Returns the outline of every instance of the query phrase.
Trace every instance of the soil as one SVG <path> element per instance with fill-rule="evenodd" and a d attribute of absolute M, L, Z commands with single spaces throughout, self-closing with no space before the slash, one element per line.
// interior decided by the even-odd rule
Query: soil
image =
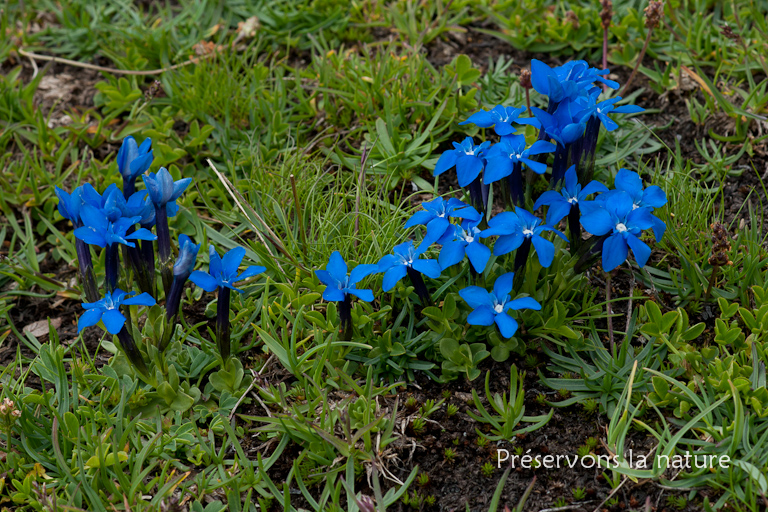
<path fill-rule="evenodd" d="M 531 434 L 518 436 L 512 444 L 479 448 L 477 442 L 476 423 L 467 414 L 472 388 L 483 394 L 481 378 L 473 382 L 458 380 L 442 386 L 420 375 L 404 394 L 414 396 L 420 405 L 428 399 L 441 400 L 445 391 L 451 392 L 447 402 L 459 406 L 459 413 L 447 418 L 444 407 L 430 418 L 425 431 L 416 435 L 408 422 L 397 443 L 388 468 L 397 478 L 404 479 L 415 464 L 429 475 L 429 484 L 422 488 L 414 484 L 411 489 L 437 498 L 436 510 L 486 510 L 504 468 L 496 468 L 496 448 L 520 448 L 533 454 L 571 455 L 591 437 L 605 438 L 605 418 L 576 407 L 556 409 L 550 423 Z M 529 469 L 515 468 L 510 474 L 502 495 L 502 505 L 516 506 L 526 488 L 534 482 L 525 510 L 538 510 L 554 506 L 556 500 L 562 498 L 569 504 L 574 503 L 572 491 L 577 488 L 585 489 L 586 499 L 570 510 L 594 510 L 610 494 L 610 485 L 593 469 Z M 710 129 L 721 135 L 730 135 L 730 118 L 716 117 L 711 124 L 701 126 L 691 122 L 685 100 L 693 95 L 702 101 L 704 93 L 698 87 L 688 85 L 663 96 L 654 93 L 644 77 L 637 77 L 634 86 L 645 90 L 635 103 L 660 109 L 641 118 L 646 125 L 658 127 L 670 126 L 657 132 L 662 141 L 671 148 L 679 141 L 682 158 L 695 164 L 703 163 L 693 141 L 710 140 Z M 68 110 L 93 108 L 94 84 L 101 79 L 101 74 L 54 63 L 43 78 L 35 100 L 54 126 L 66 125 Z M 434 66 L 444 65 L 461 52 L 469 54 L 477 68 L 485 69 L 489 60 L 502 55 L 513 58 L 516 66 L 536 58 L 555 65 L 560 63 L 546 56 L 517 51 L 507 44 L 470 28 L 466 34 L 455 34 L 434 41 L 424 50 Z M 725 220 L 748 219 L 748 210 L 743 206 L 748 197 L 754 206 L 766 206 L 766 196 L 759 183 L 768 173 L 768 151 L 764 142 L 755 146 L 753 156 L 744 155 L 733 167 L 746 169 L 740 177 L 728 177 L 721 200 Z M 10 311 L 10 319 L 19 330 L 41 319 L 61 319 L 58 335 L 63 344 L 72 344 L 77 336 L 76 318 L 81 312 L 79 301 L 58 297 L 23 296 Z M 481 368 L 492 373 L 492 390 L 508 390 L 509 362 L 529 370 L 525 385 L 527 414 L 544 414 L 549 408 L 537 405 L 536 397 L 543 393 L 550 401 L 558 398 L 538 382 L 534 368 L 527 368 L 525 362 L 513 360 L 503 364 L 486 361 Z M 684 495 L 671 492 L 652 482 L 626 483 L 617 494 L 618 505 L 602 509 L 615 511 L 643 508 L 649 498 L 652 510 L 667 510 L 667 497 Z M 15 362 L 18 347 L 26 358 L 34 357 L 32 350 L 12 333 L 0 347 L 0 366 Z M 41 264 L 41 272 L 60 281 L 68 282 L 76 277 L 76 269 L 55 262 L 49 252 Z M 273 470 L 278 477 L 287 475 L 299 447 L 291 445 Z M 207 321 L 212 330 L 214 321 L 204 316 L 206 300 L 183 309 L 188 321 Z M 634 432 L 629 442 L 635 451 L 646 453 L 653 447 L 652 439 L 640 432 Z M 96 329 L 87 329 L 83 338 L 87 350 L 93 355 L 101 339 Z M 30 79 L 34 70 L 27 60 L 16 63 L 0 63 L 0 74 L 19 63 L 24 67 L 25 78 Z M 629 292 L 628 278 L 619 275 L 614 282 L 615 297 Z M 243 414 L 264 415 L 258 404 L 244 404 L 240 410 Z M 702 497 L 709 491 L 703 491 L 682 510 L 699 510 Z M 290 377 L 276 368 L 270 378 L 273 383 Z M 480 468 L 488 461 L 495 466 L 491 476 L 482 475 Z M 452 463 L 446 460 L 444 453 L 449 447 L 458 453 Z M 755 135 L 768 127 L 754 122 L 751 128 Z M 630 70 L 618 69 L 614 72 L 625 79 Z M 625 312 L 626 304 L 619 302 L 615 312 Z M 738 149 L 733 145 L 725 145 L 730 154 Z M 37 340 L 43 344 L 49 337 L 44 333 Z M 391 407 L 395 397 L 390 397 L 384 407 Z M 605 449 L 598 446 L 596 454 L 606 454 Z M 102 365 L 106 358 L 100 354 L 97 358 Z M 249 447 L 252 455 L 259 446 L 254 445 Z M 207 329 L 200 329 L 201 336 L 207 337 Z M 49 251 L 49 247 L 41 246 L 38 250 Z M 406 399 L 401 392 L 401 407 Z M 102 151 L 116 151 L 116 146 Z"/>

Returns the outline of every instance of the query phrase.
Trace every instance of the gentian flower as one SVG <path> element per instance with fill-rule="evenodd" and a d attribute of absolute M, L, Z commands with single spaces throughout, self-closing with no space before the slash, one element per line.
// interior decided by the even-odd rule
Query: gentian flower
<path fill-rule="evenodd" d="M 448 230 L 439 242 L 443 246 L 439 255 L 438 262 L 443 270 L 462 261 L 466 255 L 468 257 L 473 268 L 478 274 L 484 271 L 491 254 L 491 250 L 480 241 L 480 230 L 477 226 L 479 221 L 464 220 L 460 225 L 453 225 L 452 229 Z"/>
<path fill-rule="evenodd" d="M 620 169 L 615 179 L 614 186 L 617 190 L 623 191 L 630 195 L 633 201 L 633 208 L 646 208 L 650 211 L 665 205 L 667 201 L 666 195 L 660 187 L 653 185 L 643 189 L 642 181 L 639 175 L 635 172 L 624 169 Z M 652 228 L 657 242 L 661 241 L 666 229 L 666 224 L 653 214 L 654 224 Z"/>
<path fill-rule="evenodd" d="M 84 225 L 75 230 L 75 236 L 88 244 L 95 245 L 106 249 L 106 256 L 105 265 L 107 286 L 110 291 L 114 291 L 117 285 L 118 271 L 118 253 L 117 248 L 119 244 L 134 247 L 136 245 L 128 240 L 155 240 L 156 236 L 147 230 L 142 228 L 128 235 L 128 230 L 137 223 L 140 217 L 121 217 L 114 222 L 110 221 L 102 211 L 89 204 L 84 204 L 81 209 L 81 218 Z"/>
<path fill-rule="evenodd" d="M 230 324 L 229 320 L 230 300 L 230 291 L 234 290 L 240 293 L 244 292 L 233 285 L 238 282 L 263 272 L 267 269 L 262 266 L 250 266 L 241 273 L 237 272 L 246 252 L 244 248 L 238 247 L 231 249 L 221 258 L 212 244 L 209 248 L 209 272 L 193 271 L 189 277 L 191 281 L 208 292 L 218 289 L 217 318 L 217 346 L 225 364 L 231 352 L 230 341 Z"/>
<path fill-rule="evenodd" d="M 580 115 L 579 111 L 584 111 L 579 102 L 567 100 L 560 103 L 553 114 L 544 111 L 535 107 L 531 108 L 535 115 L 541 122 L 545 136 L 554 139 L 557 143 L 552 168 L 552 177 L 551 182 L 554 187 L 563 180 L 570 154 L 572 161 L 579 166 L 582 156 L 585 132 L 587 128 L 588 115 Z"/>
<path fill-rule="evenodd" d="M 158 240 L 158 252 L 164 289 L 168 292 L 172 283 L 173 276 L 171 269 L 171 263 L 172 259 L 170 241 L 170 234 L 168 224 L 168 204 L 178 199 L 191 182 L 191 178 L 185 178 L 174 182 L 167 169 L 163 167 L 156 173 L 142 176 L 151 200 L 155 207 L 155 218 Z"/>
<path fill-rule="evenodd" d="M 373 293 L 370 289 L 356 289 L 356 284 L 363 279 L 378 270 L 378 266 L 373 264 L 363 264 L 356 267 L 348 275 L 346 262 L 338 251 L 334 251 L 330 257 L 325 270 L 316 270 L 315 273 L 321 282 L 327 286 L 323 294 L 323 299 L 330 302 L 334 301 L 339 303 L 340 309 L 341 329 L 347 339 L 351 325 L 351 294 L 367 302 L 371 302 L 375 299 Z"/>
<path fill-rule="evenodd" d="M 540 125 L 538 120 L 534 118 L 520 118 L 519 115 L 526 111 L 527 107 L 516 108 L 497 105 L 489 111 L 482 110 L 473 114 L 466 120 L 458 125 L 473 124 L 481 128 L 488 128 L 493 126 L 496 134 L 500 136 L 504 136 L 514 134 L 516 130 L 513 125 L 513 123 L 533 126 L 539 129 Z"/>
<path fill-rule="evenodd" d="M 445 199 L 439 197 L 430 201 L 420 203 L 424 210 L 418 211 L 406 222 L 404 228 L 407 229 L 417 225 L 425 225 L 427 228 L 427 234 L 424 241 L 427 242 L 427 246 L 442 237 L 451 226 L 449 218 L 455 218 L 466 219 L 474 221 L 479 221 L 483 216 L 472 207 L 455 198 Z"/>
<path fill-rule="evenodd" d="M 540 304 L 531 297 L 527 297 L 511 300 L 510 294 L 513 288 L 514 276 L 512 271 L 497 278 L 494 284 L 493 292 L 489 292 L 485 289 L 477 286 L 469 286 L 459 291 L 459 295 L 474 309 L 468 316 L 467 321 L 470 325 L 492 326 L 495 322 L 503 338 L 511 338 L 518 329 L 518 323 L 509 313 L 510 309 L 515 311 L 523 309 L 541 310 Z"/>
<path fill-rule="evenodd" d="M 90 250 L 86 242 L 76 237 L 75 242 L 80 277 L 86 297 L 89 301 L 94 302 L 99 300 L 99 294 L 94 272 Z M 83 187 L 78 187 L 70 194 L 55 186 L 55 192 L 59 200 L 58 205 L 58 209 L 62 216 L 71 221 L 74 228 L 76 229 L 82 226 L 82 221 L 80 217 L 80 212 L 83 202 L 82 197 L 83 191 Z"/>
<path fill-rule="evenodd" d="M 151 165 L 153 158 L 153 153 L 151 147 L 151 138 L 146 138 L 139 147 L 132 136 L 127 136 L 124 140 L 118 152 L 117 159 L 118 169 L 123 178 L 123 188 L 124 198 L 127 199 L 131 197 L 135 191 L 135 182 L 139 175 L 147 171 Z"/>
<path fill-rule="evenodd" d="M 563 186 L 559 192 L 551 190 L 543 193 L 538 199 L 534 205 L 534 211 L 545 204 L 549 206 L 546 218 L 546 223 L 550 225 L 555 225 L 576 209 L 576 225 L 578 228 L 578 211 L 580 202 L 586 200 L 589 195 L 600 192 L 600 193 L 609 192 L 606 186 L 596 181 L 592 181 L 582 188 L 581 184 L 578 183 L 575 164 L 565 172 L 565 181 Z"/>
<path fill-rule="evenodd" d="M 554 113 L 551 114 L 536 107 L 531 107 L 532 112 L 541 123 L 542 128 L 550 138 L 554 139 L 560 146 L 565 146 L 576 141 L 584 135 L 584 131 L 586 127 L 586 120 L 578 115 L 581 112 L 575 112 L 574 103 L 567 101 L 560 103 Z"/>
<path fill-rule="evenodd" d="M 454 149 L 446 151 L 440 156 L 433 173 L 436 176 L 455 166 L 457 174 L 460 187 L 466 187 L 478 177 L 483 168 L 483 161 L 481 157 L 482 152 L 490 146 L 490 141 L 485 141 L 479 145 L 475 145 L 471 137 L 467 137 L 461 144 L 453 142 Z"/>
<path fill-rule="evenodd" d="M 499 256 L 520 248 L 515 259 L 515 270 L 521 268 L 525 263 L 532 244 L 536 250 L 540 264 L 547 269 L 554 259 L 554 244 L 540 235 L 547 231 L 552 231 L 567 242 L 568 240 L 562 233 L 553 227 L 545 224 L 542 220 L 522 208 L 516 208 L 514 212 L 503 212 L 492 218 L 489 222 L 489 228 L 480 233 L 482 238 L 498 235 L 498 240 L 494 243 L 493 254 Z"/>
<path fill-rule="evenodd" d="M 179 237 L 179 253 L 173 268 L 173 281 L 168 295 L 166 299 L 166 317 L 167 323 L 160 346 L 160 352 L 164 351 L 171 337 L 174 328 L 177 322 L 177 318 L 183 290 L 185 284 L 194 268 L 196 259 L 200 246 L 199 244 L 194 244 L 187 235 L 181 234 Z"/>
<path fill-rule="evenodd" d="M 522 135 L 514 135 L 504 137 L 488 151 L 486 167 L 484 173 L 484 183 L 489 184 L 508 177 L 506 189 L 514 205 L 522 205 L 524 198 L 522 167 L 524 165 L 538 174 L 542 174 L 547 170 L 547 165 L 531 158 L 537 155 L 554 152 L 556 148 L 555 144 L 542 140 L 537 141 L 526 149 L 526 137 Z"/>
<path fill-rule="evenodd" d="M 147 370 L 140 352 L 136 346 L 132 336 L 125 327 L 126 318 L 120 311 L 120 305 L 129 306 L 133 305 L 152 306 L 156 304 L 155 299 L 145 292 L 135 297 L 130 297 L 132 292 L 127 293 L 120 289 L 115 289 L 111 292 L 107 291 L 104 298 L 95 302 L 81 304 L 86 311 L 78 320 L 78 332 L 81 332 L 84 328 L 95 325 L 102 320 L 106 330 L 113 335 L 117 335 L 121 345 L 128 358 L 139 371 L 146 375 Z"/>
<path fill-rule="evenodd" d="M 115 184 L 111 184 L 104 190 L 103 194 L 98 193 L 92 185 L 87 183 L 83 185 L 82 199 L 84 204 L 88 204 L 101 211 L 107 217 L 109 221 L 114 222 L 120 218 L 128 216 L 126 210 L 127 204 L 122 193 Z"/>
<path fill-rule="evenodd" d="M 610 73 L 608 69 L 599 70 L 591 67 L 584 61 L 570 61 L 561 66 L 551 68 L 539 60 L 533 59 L 531 63 L 531 82 L 534 89 L 541 94 L 546 95 L 549 100 L 548 111 L 552 113 L 560 102 L 588 94 L 594 87 L 594 82 L 597 81 L 605 84 L 612 89 L 618 89 L 619 84 L 602 76 Z"/>
<path fill-rule="evenodd" d="M 483 153 L 490 145 L 490 141 L 486 141 L 476 146 L 471 137 L 467 137 L 461 144 L 453 142 L 454 149 L 446 151 L 440 156 L 433 173 L 435 177 L 455 166 L 459 185 L 463 187 L 469 187 L 470 201 L 475 208 L 484 211 L 487 203 L 488 185 L 482 181 L 481 175 L 484 165 Z"/>
<path fill-rule="evenodd" d="M 378 272 L 384 273 L 382 286 L 384 292 L 389 292 L 407 273 L 416 291 L 425 305 L 431 301 L 430 297 L 421 275 L 422 273 L 433 279 L 439 278 L 441 271 L 439 263 L 433 259 L 418 259 L 427 247 L 423 244 L 417 249 L 411 240 L 393 247 L 394 255 L 386 255 L 378 262 Z"/>
<path fill-rule="evenodd" d="M 618 124 L 609 117 L 608 114 L 619 113 L 627 114 L 644 112 L 646 110 L 638 106 L 630 105 L 614 106 L 616 102 L 620 101 L 622 97 L 615 97 L 595 104 L 581 112 L 582 115 L 590 115 L 597 118 L 608 131 L 612 131 L 618 128 Z"/>
<path fill-rule="evenodd" d="M 653 216 L 648 208 L 634 208 L 632 197 L 624 191 L 610 192 L 610 199 L 597 203 L 603 207 L 591 207 L 589 213 L 582 215 L 581 224 L 590 233 L 597 236 L 609 235 L 605 239 L 602 246 L 602 257 L 603 269 L 607 272 L 617 267 L 625 261 L 628 255 L 628 249 L 631 248 L 637 262 L 640 267 L 644 266 L 651 253 L 651 248 L 639 239 L 643 230 L 653 227 L 654 223 Z"/>

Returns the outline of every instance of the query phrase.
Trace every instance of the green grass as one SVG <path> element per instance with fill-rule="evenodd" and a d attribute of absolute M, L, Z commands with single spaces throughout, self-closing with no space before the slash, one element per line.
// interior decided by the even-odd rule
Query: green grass
<path fill-rule="evenodd" d="M 522 312 L 525 334 L 505 341 L 493 329 L 467 328 L 458 289 L 471 282 L 490 285 L 513 261 L 497 257 L 480 277 L 455 269 L 428 285 L 435 306 L 422 308 L 408 281 L 370 303 L 354 303 L 352 340 L 340 336 L 337 306 L 320 300 L 323 287 L 314 272 L 338 249 L 350 265 L 376 262 L 415 232 L 401 229 L 417 204 L 439 189 L 430 172 L 449 143 L 485 133 L 458 123 L 479 108 L 526 103 L 518 72 L 529 64 L 516 53 L 479 59 L 472 38 L 485 37 L 505 50 L 547 54 L 554 63 L 581 57 L 596 65 L 602 59 L 602 30 L 595 2 L 500 1 L 388 2 L 316 0 L 153 3 L 12 1 L 0 13 L 0 349 L 10 354 L 0 372 L 0 398 L 12 399 L 21 416 L 0 415 L 0 506 L 28 510 L 166 510 L 180 502 L 190 510 L 365 510 L 369 496 L 380 510 L 406 505 L 431 509 L 442 499 L 430 478 L 434 468 L 407 463 L 397 475 L 391 463 L 399 442 L 421 442 L 442 422 L 462 416 L 454 404 L 441 409 L 439 397 L 420 397 L 421 412 L 402 403 L 418 374 L 473 392 L 468 380 L 497 365 L 541 360 L 514 402 L 489 391 L 474 395 L 473 426 L 541 428 L 552 405 L 572 422 L 591 411 L 610 427 L 600 440 L 617 451 L 638 428 L 657 442 L 657 454 L 686 450 L 732 457 L 729 469 L 682 472 L 672 480 L 657 469 L 607 468 L 608 481 L 651 477 L 665 486 L 710 489 L 709 498 L 693 492 L 669 505 L 759 510 L 767 490 L 766 356 L 766 237 L 762 205 L 767 92 L 768 4 L 764 2 L 669 1 L 663 24 L 655 30 L 633 90 L 624 99 L 647 108 L 647 114 L 620 120 L 618 131 L 600 133 L 596 178 L 610 184 L 621 166 L 635 170 L 666 191 L 669 204 L 657 211 L 668 227 L 647 268 L 620 271 L 635 287 L 631 312 L 613 314 L 618 352 L 606 348 L 606 300 L 576 272 L 563 244 L 549 270 L 530 260 L 521 292 L 542 302 L 542 312 Z M 56 209 L 55 185 L 68 190 L 89 181 L 98 191 L 121 180 L 114 162 L 120 142 L 127 135 L 154 140 L 154 170 L 165 165 L 175 178 L 194 177 L 171 228 L 202 244 L 199 267 L 208 268 L 207 244 L 223 249 L 246 247 L 246 260 L 267 267 L 265 277 L 253 280 L 233 300 L 233 341 L 243 360 L 222 368 L 212 341 L 216 301 L 197 287 L 185 290 L 185 319 L 166 355 L 144 348 L 157 370 L 155 388 L 137 379 L 110 336 L 74 335 L 73 324 L 51 329 L 47 338 L 23 331 L 35 310 L 71 321 L 81 296 L 73 231 Z M 152 77 L 88 71 L 96 83 L 84 106 L 74 100 L 41 106 L 40 83 L 64 68 L 37 61 L 37 75 L 19 49 L 124 70 L 165 69 L 196 57 L 201 41 L 217 45 L 216 53 Z M 607 58 L 611 69 L 626 78 L 645 40 L 643 1 L 616 2 Z M 535 485 L 515 488 L 507 504 L 509 471 L 496 475 L 483 460 L 476 465 L 495 491 L 490 508 L 522 508 Z M 723 222 L 731 238 L 731 264 L 716 271 L 710 263 L 712 222 Z M 733 218 L 725 209 L 729 183 L 750 178 L 752 201 Z M 435 451 L 454 466 L 474 458 L 459 442 Z M 662 96 L 670 99 L 683 113 L 666 126 L 646 121 L 666 112 Z M 446 46 L 452 53 L 445 63 L 433 64 L 428 55 Z M 578 493 L 566 490 L 547 506 L 569 503 Z M 370 276 L 359 285 L 380 290 L 381 277 Z M 544 400 L 520 400 L 533 385 Z M 148 321 L 140 333 L 148 341 L 157 333 Z M 156 78 L 161 82 L 154 98 L 146 95 Z M 542 107 L 544 99 L 532 91 L 531 103 Z M 501 404 L 495 417 L 487 399 Z M 540 394 L 542 385 L 562 393 Z"/>

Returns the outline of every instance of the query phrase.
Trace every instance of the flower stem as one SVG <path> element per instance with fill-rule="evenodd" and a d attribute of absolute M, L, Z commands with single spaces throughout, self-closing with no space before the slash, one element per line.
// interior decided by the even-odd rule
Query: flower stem
<path fill-rule="evenodd" d="M 616 348 L 614 338 L 612 317 L 611 296 L 611 272 L 606 272 L 606 287 L 605 291 L 606 301 L 607 323 L 608 332 L 612 355 L 615 359 L 616 355 Z"/>
<path fill-rule="evenodd" d="M 148 376 L 148 372 L 142 356 L 132 336 L 128 331 L 125 325 L 124 325 L 117 335 L 120 344 L 127 357 L 136 369 L 145 376 Z"/>
<path fill-rule="evenodd" d="M 568 167 L 569 159 L 569 155 L 571 148 L 571 144 L 564 146 L 557 142 L 552 168 L 551 188 L 558 189 L 561 183 L 564 179 L 565 174 Z"/>
<path fill-rule="evenodd" d="M 514 276 L 513 285 L 514 289 L 519 290 L 524 279 L 524 270 L 529 256 L 532 243 L 531 237 L 525 237 L 522 243 L 515 253 L 514 265 L 513 270 L 515 274 Z"/>
<path fill-rule="evenodd" d="M 580 214 L 580 208 L 578 203 L 572 205 L 568 215 L 569 238 L 571 254 L 575 254 L 581 244 Z"/>
<path fill-rule="evenodd" d="M 522 166 L 522 162 L 518 162 L 513 165 L 511 174 L 508 176 L 507 181 L 509 193 L 510 206 L 524 206 L 525 192 L 523 184 Z"/>
<path fill-rule="evenodd" d="M 119 244 L 115 243 L 106 246 L 105 264 L 106 282 L 108 291 L 113 292 L 117 287 L 119 268 Z"/>
<path fill-rule="evenodd" d="M 708 285 L 702 302 L 706 302 L 708 301 L 715 283 L 718 272 L 720 267 L 717 265 L 713 265 L 711 273 L 708 281 Z"/>
<path fill-rule="evenodd" d="M 351 338 L 352 325 L 351 308 L 351 299 L 350 295 L 346 294 L 344 300 L 338 302 L 339 308 L 339 314 L 341 325 L 340 333 L 342 341 L 349 341 Z"/>
<path fill-rule="evenodd" d="M 217 315 L 216 330 L 216 341 L 219 352 L 225 365 L 231 353 L 230 336 L 230 323 L 229 319 L 230 303 L 230 289 L 226 287 L 218 287 Z"/>
<path fill-rule="evenodd" d="M 407 272 L 415 291 L 421 300 L 423 308 L 424 307 L 432 305 L 432 300 L 422 276 L 418 271 L 409 266 L 410 267 L 406 267 Z"/>
<path fill-rule="evenodd" d="M 653 31 L 654 27 L 650 26 L 648 30 L 646 38 L 637 61 L 630 75 L 620 93 L 620 96 L 624 96 L 637 72 L 647 50 Z"/>
<path fill-rule="evenodd" d="M 75 244 L 77 253 L 80 276 L 87 301 L 92 303 L 100 300 L 98 289 L 93 268 L 90 250 L 89 246 L 83 241 L 76 238 Z"/>
<path fill-rule="evenodd" d="M 135 178 L 127 180 L 123 177 L 123 194 L 125 199 L 127 200 L 134 194 L 135 190 Z"/>
<path fill-rule="evenodd" d="M 166 325 L 159 347 L 161 353 L 167 348 L 178 320 L 178 313 L 183 290 L 187 278 L 182 276 L 174 276 L 170 290 L 166 298 L 165 309 L 166 307 Z"/>
<path fill-rule="evenodd" d="M 166 294 L 169 293 L 173 278 L 172 267 L 172 262 L 171 245 L 166 205 L 156 206 L 156 222 L 158 250 L 159 260 L 163 285 Z"/>
<path fill-rule="evenodd" d="M 478 177 L 470 183 L 468 187 L 470 198 L 470 204 L 478 210 L 478 212 L 483 213 L 485 212 L 485 206 L 482 181 L 480 174 Z"/>
<path fill-rule="evenodd" d="M 152 240 L 141 240 L 141 250 L 140 254 L 142 271 L 145 272 L 147 281 L 149 284 L 149 290 L 146 291 L 154 298 L 157 298 L 155 276 L 155 266 L 154 245 Z"/>

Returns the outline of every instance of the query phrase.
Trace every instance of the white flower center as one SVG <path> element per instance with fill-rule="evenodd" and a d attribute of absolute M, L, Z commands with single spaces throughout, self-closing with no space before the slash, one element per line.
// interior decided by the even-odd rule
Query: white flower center
<path fill-rule="evenodd" d="M 499 314 L 503 312 L 503 305 L 501 304 L 496 304 L 494 308 L 494 311 Z"/>
<path fill-rule="evenodd" d="M 445 217 L 445 213 L 443 212 L 444 213 L 440 213 L 438 216 L 439 218 L 443 218 Z"/>
<path fill-rule="evenodd" d="M 634 210 L 640 207 L 638 204 L 633 204 L 633 205 L 632 209 Z"/>
<path fill-rule="evenodd" d="M 625 224 L 621 223 L 618 223 L 615 228 L 617 232 L 623 233 L 627 231 L 629 231 L 628 230 Z"/>
<path fill-rule="evenodd" d="M 467 150 L 466 149 L 465 154 L 469 156 L 473 156 L 475 153 L 474 149 L 470 149 L 472 150 Z"/>
<path fill-rule="evenodd" d="M 568 199 L 568 203 L 572 205 L 578 203 L 578 198 L 576 197 L 572 197 Z"/>
<path fill-rule="evenodd" d="M 473 243 L 474 241 L 474 237 L 472 236 L 467 236 L 465 239 L 467 243 Z"/>
<path fill-rule="evenodd" d="M 524 235 L 528 237 L 532 236 L 534 234 L 532 229 L 524 229 L 523 232 Z"/>

